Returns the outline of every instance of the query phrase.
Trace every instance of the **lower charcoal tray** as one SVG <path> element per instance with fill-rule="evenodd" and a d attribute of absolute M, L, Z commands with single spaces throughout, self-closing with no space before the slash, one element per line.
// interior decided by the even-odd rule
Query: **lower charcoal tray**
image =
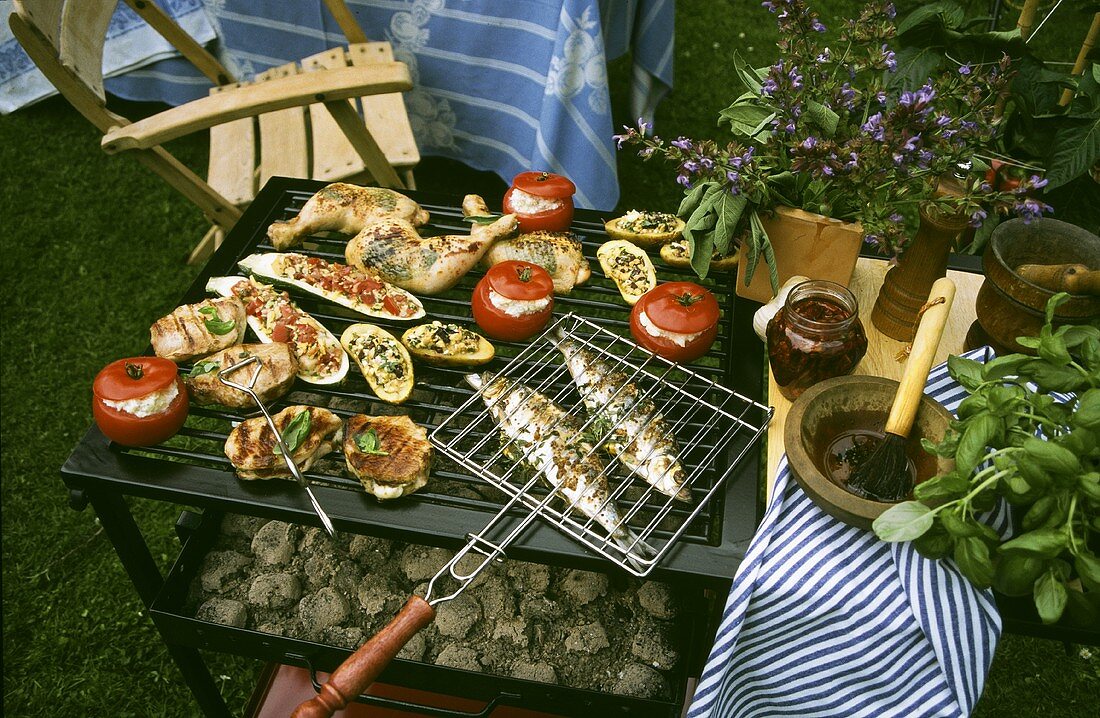
<path fill-rule="evenodd" d="M 429 674 L 432 687 L 451 682 L 473 690 L 480 682 L 488 689 L 523 695 L 525 707 L 587 715 L 596 707 L 642 715 L 677 715 L 685 690 L 695 617 L 707 613 L 692 603 L 703 600 L 697 589 L 689 593 L 662 582 L 642 581 L 618 572 L 606 574 L 507 560 L 488 569 L 457 598 L 438 604 L 436 619 L 414 636 L 383 675 L 382 679 L 415 687 Z M 429 579 L 452 556 L 452 551 L 360 535 L 340 534 L 331 539 L 320 529 L 230 513 L 220 522 L 208 516 L 188 543 L 154 606 L 154 618 L 163 630 L 189 632 L 197 639 L 198 647 L 230 651 L 268 660 L 306 658 L 317 670 L 331 670 L 346 655 L 387 624 L 413 592 L 423 595 Z"/>

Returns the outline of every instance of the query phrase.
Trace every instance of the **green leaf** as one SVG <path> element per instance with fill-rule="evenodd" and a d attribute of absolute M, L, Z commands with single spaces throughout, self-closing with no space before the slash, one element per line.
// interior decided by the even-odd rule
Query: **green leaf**
<path fill-rule="evenodd" d="M 1040 357 L 1052 364 L 1059 366 L 1066 366 L 1072 359 L 1063 339 L 1057 336 L 1052 333 L 1049 325 L 1042 327 L 1040 335 L 1040 341 L 1038 351 Z"/>
<path fill-rule="evenodd" d="M 1033 381 L 1044 391 L 1065 392 L 1077 391 L 1088 386 L 1088 379 L 1077 370 L 1069 366 L 1058 366 L 1052 365 L 1041 359 L 1035 359 L 1021 366 L 1021 376 L 1025 376 Z"/>
<path fill-rule="evenodd" d="M 975 536 L 962 538 L 956 543 L 953 558 L 961 571 L 976 587 L 985 588 L 991 586 L 994 575 L 994 568 L 989 552 L 989 548 L 983 540 Z"/>
<path fill-rule="evenodd" d="M 957 28 L 966 20 L 965 10 L 955 2 L 943 1 L 921 5 L 898 22 L 896 31 L 898 35 L 910 32 L 923 26 Z"/>
<path fill-rule="evenodd" d="M 1075 557 L 1074 566 L 1083 584 L 1091 591 L 1100 591 L 1100 560 L 1094 555 L 1083 552 Z"/>
<path fill-rule="evenodd" d="M 471 215 L 463 218 L 464 221 L 479 225 L 488 225 L 493 223 L 499 219 L 503 215 Z"/>
<path fill-rule="evenodd" d="M 1047 192 L 1083 174 L 1100 159 L 1100 117 L 1075 122 L 1062 127 L 1054 136 L 1047 162 L 1048 170 L 1046 177 L 1048 181 Z"/>
<path fill-rule="evenodd" d="M 1067 348 L 1073 349 L 1091 339 L 1100 339 L 1100 329 L 1095 326 L 1087 325 L 1063 325 L 1056 330 L 1055 334 L 1062 338 Z"/>
<path fill-rule="evenodd" d="M 1043 623 L 1050 624 L 1057 622 L 1060 618 L 1065 608 L 1067 600 L 1066 588 L 1063 582 L 1057 579 L 1052 571 L 1047 571 L 1041 575 L 1034 585 L 1033 597 L 1036 608 Z"/>
<path fill-rule="evenodd" d="M 823 104 L 813 100 L 806 100 L 805 105 L 806 113 L 815 124 L 821 129 L 824 136 L 831 137 L 835 134 L 839 121 L 839 115 L 834 111 Z"/>
<path fill-rule="evenodd" d="M 290 452 L 292 454 L 300 447 L 309 433 L 311 425 L 311 412 L 307 409 L 301 412 L 291 420 L 282 432 L 282 439 Z M 274 449 L 274 454 L 282 454 L 280 445 L 276 443 Z"/>
<path fill-rule="evenodd" d="M 735 72 L 747 89 L 757 95 L 759 95 L 762 88 L 762 78 L 760 73 L 755 69 L 749 66 L 747 62 L 735 51 L 732 60 Z"/>
<path fill-rule="evenodd" d="M 1015 375 L 1018 371 L 1019 367 L 1026 362 L 1031 360 L 1031 357 L 1023 354 L 1011 354 L 1000 356 L 982 365 L 982 369 L 981 376 L 984 381 L 992 381 Z"/>
<path fill-rule="evenodd" d="M 1068 292 L 1059 292 L 1052 296 L 1048 301 L 1045 308 L 1045 319 L 1047 326 L 1053 323 L 1055 314 L 1058 307 L 1070 298 Z"/>
<path fill-rule="evenodd" d="M 958 538 L 962 538 L 980 535 L 980 530 L 972 520 L 960 515 L 957 510 L 947 511 L 940 511 L 938 517 L 946 530 L 952 535 Z"/>
<path fill-rule="evenodd" d="M 234 320 L 220 320 L 216 308 L 212 306 L 206 306 L 199 309 L 199 313 L 205 317 L 204 323 L 208 331 L 219 336 L 227 334 L 234 330 L 236 323 Z"/>
<path fill-rule="evenodd" d="M 704 195 L 713 183 L 703 183 L 690 190 L 685 190 L 685 196 L 680 205 L 677 211 L 677 215 L 686 220 L 695 210 L 701 202 Z"/>
<path fill-rule="evenodd" d="M 1066 546 L 1066 532 L 1060 528 L 1042 528 L 1022 534 L 1001 545 L 998 549 L 1004 553 L 1020 551 L 1035 554 L 1049 558 L 1055 558 Z"/>
<path fill-rule="evenodd" d="M 734 134 L 753 139 L 775 117 L 775 113 L 768 108 L 756 104 L 736 103 L 724 109 L 719 114 L 719 124 L 726 121 Z"/>
<path fill-rule="evenodd" d="M 1043 572 L 1047 562 L 1043 559 L 1029 554 L 1019 553 L 1003 556 L 997 563 L 993 580 L 993 587 L 998 591 L 1008 596 L 1024 596 L 1032 593 L 1035 582 Z"/>
<path fill-rule="evenodd" d="M 747 199 L 742 195 L 735 195 L 725 192 L 719 202 L 716 203 L 714 208 L 717 215 L 717 222 L 715 226 L 714 243 L 714 250 L 720 255 L 729 254 L 731 241 L 736 235 L 736 229 L 747 203 Z"/>
<path fill-rule="evenodd" d="M 888 509 L 875 519 L 872 526 L 875 533 L 880 539 L 890 542 L 911 541 L 922 535 L 932 527 L 934 520 L 934 516 L 931 509 L 919 501 L 907 501 L 896 504 Z"/>
<path fill-rule="evenodd" d="M 960 498 L 966 494 L 969 488 L 969 482 L 966 477 L 955 471 L 947 474 L 937 476 L 917 484 L 914 490 L 914 497 L 925 503 L 934 504 Z"/>
<path fill-rule="evenodd" d="M 1078 477 L 1078 490 L 1093 501 L 1100 502 L 1100 473 L 1094 472 L 1083 474 Z"/>
<path fill-rule="evenodd" d="M 201 375 L 215 371 L 220 369 L 220 364 L 216 361 L 200 361 L 195 363 L 187 375 L 190 379 Z"/>
<path fill-rule="evenodd" d="M 972 392 L 983 382 L 983 371 L 982 364 L 974 360 L 955 355 L 949 355 L 947 361 L 949 373 L 952 377 L 965 388 Z"/>
<path fill-rule="evenodd" d="M 980 414 L 969 419 L 961 437 L 956 455 L 956 469 L 965 475 L 970 474 L 981 462 L 986 453 L 986 448 L 1003 428 L 1003 422 L 990 414 Z"/>
<path fill-rule="evenodd" d="M 386 456 L 390 453 L 381 449 L 381 443 L 374 428 L 367 431 L 360 434 L 355 438 L 356 446 L 363 452 L 370 455 Z"/>
<path fill-rule="evenodd" d="M 913 546 L 924 557 L 935 560 L 945 558 L 951 554 L 955 539 L 939 525 L 934 525 L 930 530 L 913 540 Z"/>
<path fill-rule="evenodd" d="M 1071 451 L 1052 442 L 1034 437 L 1029 437 L 1022 442 L 1022 447 L 1029 456 L 1033 458 L 1044 471 L 1054 473 L 1076 475 L 1080 470 L 1080 462 L 1077 456 Z"/>
<path fill-rule="evenodd" d="M 943 54 L 935 48 L 927 47 L 905 47 L 896 52 L 897 70 L 887 76 L 887 83 L 889 88 L 894 89 L 905 87 L 918 87 L 938 73 L 943 61 Z"/>

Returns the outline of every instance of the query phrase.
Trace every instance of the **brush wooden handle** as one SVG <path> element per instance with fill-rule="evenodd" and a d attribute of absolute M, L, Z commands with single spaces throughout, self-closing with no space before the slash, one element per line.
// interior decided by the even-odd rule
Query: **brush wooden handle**
<path fill-rule="evenodd" d="M 944 301 L 927 308 L 920 319 L 910 354 L 885 426 L 885 433 L 907 437 L 911 430 L 929 372 L 935 357 L 951 308 L 955 294 L 955 285 L 951 279 L 945 277 L 937 280 L 933 285 L 928 298 L 929 304 L 942 297 Z"/>
<path fill-rule="evenodd" d="M 292 714 L 292 718 L 327 718 L 346 706 L 374 682 L 376 678 L 414 634 L 434 619 L 435 609 L 423 599 L 413 595 L 390 623 L 349 657 L 329 678 L 315 697 L 300 704 Z"/>

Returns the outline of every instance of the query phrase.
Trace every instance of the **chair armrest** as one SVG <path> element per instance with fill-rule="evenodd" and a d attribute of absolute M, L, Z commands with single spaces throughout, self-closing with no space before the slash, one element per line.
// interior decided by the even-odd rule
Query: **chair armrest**
<path fill-rule="evenodd" d="M 225 90 L 157 114 L 125 126 L 111 128 L 102 139 L 101 146 L 109 154 L 132 149 L 148 149 L 173 139 L 226 122 L 288 108 L 378 94 L 408 91 L 413 85 L 407 66 L 399 61 L 358 67 L 347 67 L 309 72 L 246 85 L 230 90 Z"/>

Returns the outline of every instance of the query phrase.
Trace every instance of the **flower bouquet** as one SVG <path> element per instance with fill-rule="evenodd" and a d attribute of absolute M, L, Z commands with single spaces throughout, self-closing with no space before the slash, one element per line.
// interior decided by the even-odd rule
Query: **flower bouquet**
<path fill-rule="evenodd" d="M 723 142 L 680 137 L 669 142 L 651 134 L 651 126 L 641 121 L 615 137 L 619 147 L 634 146 L 643 158 L 661 157 L 677 166 L 677 181 L 686 189 L 678 213 L 687 223 L 684 232 L 696 273 L 705 278 L 712 256 L 726 254 L 739 244 L 747 258 L 746 286 L 762 258 L 768 267 L 773 292 L 779 290 L 774 254 L 762 217 L 782 204 L 838 219 L 862 224 L 863 240 L 894 258 L 904 247 L 918 204 L 941 214 L 963 213 L 977 227 L 991 211 L 1010 208 L 1026 220 L 1053 210 L 1028 195 L 1046 182 L 1034 175 L 1005 192 L 985 183 L 982 152 L 996 137 L 995 103 L 1010 79 L 1008 59 L 989 67 L 958 66 L 909 89 L 893 89 L 888 79 L 897 69 L 897 58 L 888 43 L 895 33 L 893 4 L 879 1 L 866 4 L 858 18 L 847 20 L 834 38 L 804 0 L 768 0 L 762 5 L 777 16 L 781 58 L 769 67 L 753 69 L 735 54 L 733 74 L 745 89 L 720 115 L 718 124 L 731 132 Z"/>

